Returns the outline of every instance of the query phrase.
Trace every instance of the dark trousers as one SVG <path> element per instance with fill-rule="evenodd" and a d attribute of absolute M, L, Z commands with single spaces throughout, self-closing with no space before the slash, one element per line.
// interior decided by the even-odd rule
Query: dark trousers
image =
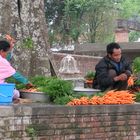
<path fill-rule="evenodd" d="M 111 89 L 124 90 L 126 90 L 128 86 L 127 81 L 128 80 L 124 81 L 120 81 L 114 82 L 114 84 L 110 87 L 108 88 Z M 110 71 L 109 69 L 109 74 L 110 78 L 113 78 L 117 76 L 117 75 L 116 71 L 111 69 Z"/>

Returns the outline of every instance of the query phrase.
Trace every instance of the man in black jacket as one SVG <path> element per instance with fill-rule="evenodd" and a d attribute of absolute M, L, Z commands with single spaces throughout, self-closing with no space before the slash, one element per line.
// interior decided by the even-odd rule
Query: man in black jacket
<path fill-rule="evenodd" d="M 100 60 L 98 64 L 97 64 L 95 68 L 96 72 L 93 84 L 93 88 L 100 89 L 103 91 L 109 89 L 113 89 L 122 90 L 127 89 L 127 81 L 131 74 L 132 73 L 130 65 L 125 59 L 126 58 L 122 57 L 122 52 L 119 44 L 117 43 L 111 43 L 109 44 L 108 44 L 106 49 L 107 53 L 107 56 L 106 56 Z"/>

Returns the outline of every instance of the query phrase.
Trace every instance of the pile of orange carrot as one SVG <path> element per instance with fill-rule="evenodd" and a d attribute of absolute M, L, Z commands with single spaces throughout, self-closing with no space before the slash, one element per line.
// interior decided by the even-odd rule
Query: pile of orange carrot
<path fill-rule="evenodd" d="M 24 89 L 21 91 L 26 92 L 38 92 L 38 89 L 36 88 L 30 88 L 28 89 Z"/>
<path fill-rule="evenodd" d="M 129 91 L 125 90 L 119 91 L 110 90 L 112 91 L 109 91 L 103 96 L 102 97 L 98 96 L 94 96 L 91 98 L 86 97 L 82 97 L 79 99 L 74 99 L 67 104 L 68 105 L 94 105 L 109 104 L 133 104 L 135 101 L 135 96 L 134 94 L 130 94 Z"/>

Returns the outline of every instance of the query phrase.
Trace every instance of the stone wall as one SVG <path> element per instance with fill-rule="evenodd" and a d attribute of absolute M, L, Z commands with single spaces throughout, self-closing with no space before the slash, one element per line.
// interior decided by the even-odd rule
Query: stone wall
<path fill-rule="evenodd" d="M 4 106 L 0 106 L 0 140 L 90 140 L 88 139 L 95 140 L 140 140 L 140 104 L 128 105 L 109 105 L 75 106 L 57 106 L 42 104 L 31 104 L 29 105 L 22 105 Z"/>
<path fill-rule="evenodd" d="M 95 71 L 95 66 L 99 61 L 102 57 L 88 56 L 84 55 L 80 55 L 70 54 L 73 56 L 77 63 L 77 66 L 80 71 L 82 76 L 84 77 L 85 75 L 88 71 Z M 53 61 L 54 63 L 55 69 L 58 74 L 58 71 L 60 67 L 60 63 L 64 56 L 65 58 L 65 56 L 69 54 L 61 53 L 54 53 L 51 55 L 53 55 L 52 59 L 55 61 Z"/>
<path fill-rule="evenodd" d="M 81 55 L 85 54 L 83 55 L 94 56 L 100 56 L 102 57 L 106 55 L 106 48 L 107 44 L 97 43 L 87 43 L 83 44 L 78 44 L 75 48 L 75 52 L 73 53 Z M 140 51 L 140 42 L 131 42 L 127 43 L 125 42 L 123 43 L 119 43 L 122 49 L 122 54 L 131 62 L 137 57 L 139 57 Z"/>

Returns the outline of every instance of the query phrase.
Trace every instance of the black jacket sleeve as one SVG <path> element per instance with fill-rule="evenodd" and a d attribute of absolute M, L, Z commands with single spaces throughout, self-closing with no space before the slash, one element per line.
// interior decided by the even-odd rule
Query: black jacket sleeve
<path fill-rule="evenodd" d="M 101 87 L 107 87 L 113 84 L 113 78 L 112 80 L 110 76 L 109 78 L 108 71 L 108 67 L 104 59 L 102 59 L 96 66 L 95 71 L 96 69 L 96 76 L 97 82 L 100 86 Z"/>

